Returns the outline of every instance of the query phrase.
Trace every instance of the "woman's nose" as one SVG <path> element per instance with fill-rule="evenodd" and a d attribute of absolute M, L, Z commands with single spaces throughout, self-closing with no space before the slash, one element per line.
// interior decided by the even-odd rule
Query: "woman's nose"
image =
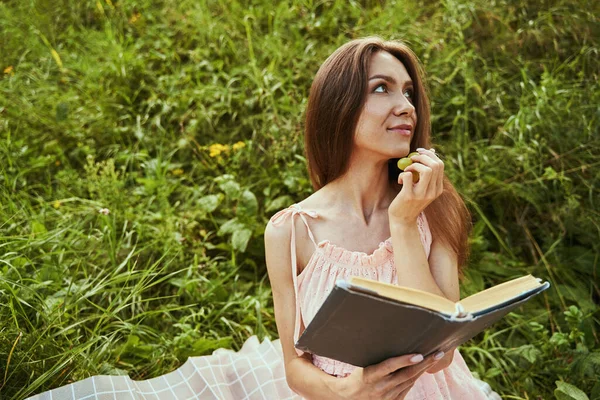
<path fill-rule="evenodd" d="M 415 110 L 414 106 L 404 95 L 400 95 L 396 100 L 394 105 L 393 112 L 394 115 L 399 116 L 403 114 L 407 114 L 410 118 Z"/>

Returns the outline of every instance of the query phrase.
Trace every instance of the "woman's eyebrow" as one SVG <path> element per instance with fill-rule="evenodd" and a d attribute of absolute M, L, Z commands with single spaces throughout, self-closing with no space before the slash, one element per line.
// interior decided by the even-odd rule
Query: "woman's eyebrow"
<path fill-rule="evenodd" d="M 391 83 L 392 84 L 396 84 L 396 80 L 392 77 L 387 75 L 377 74 L 378 75 L 371 76 L 369 79 L 369 81 L 376 79 L 382 79 Z M 412 80 L 407 80 L 409 81 L 404 82 L 404 86 L 408 86 L 413 85 L 413 84 Z"/>

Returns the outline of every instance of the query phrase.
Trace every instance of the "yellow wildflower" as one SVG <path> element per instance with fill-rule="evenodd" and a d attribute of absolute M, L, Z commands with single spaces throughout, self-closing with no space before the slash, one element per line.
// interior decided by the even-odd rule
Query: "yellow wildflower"
<path fill-rule="evenodd" d="M 246 144 L 242 141 L 238 141 L 240 142 L 234 143 L 232 147 L 234 151 L 236 151 L 246 146 Z"/>
<path fill-rule="evenodd" d="M 60 166 L 61 164 L 60 160 L 56 160 L 55 163 L 56 166 Z"/>
<path fill-rule="evenodd" d="M 184 172 L 184 170 L 180 168 L 179 168 L 172 170 L 172 174 L 176 176 L 182 175 Z"/>
<path fill-rule="evenodd" d="M 132 24 L 136 23 L 141 17 L 141 15 L 140 13 L 136 13 L 132 15 L 129 20 L 129 23 Z"/>
<path fill-rule="evenodd" d="M 222 152 L 227 152 L 231 149 L 228 145 L 224 145 L 216 143 L 209 146 L 210 157 L 215 157 L 219 156 Z"/>
<path fill-rule="evenodd" d="M 61 202 L 57 200 L 53 203 L 53 207 L 56 209 L 57 209 L 61 206 Z"/>
<path fill-rule="evenodd" d="M 13 66 L 9 66 L 7 67 L 3 70 L 4 74 L 14 74 L 13 70 L 14 70 Z"/>

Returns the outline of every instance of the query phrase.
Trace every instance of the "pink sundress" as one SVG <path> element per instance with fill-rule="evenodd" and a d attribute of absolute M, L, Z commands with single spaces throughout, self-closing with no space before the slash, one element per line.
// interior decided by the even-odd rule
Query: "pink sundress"
<path fill-rule="evenodd" d="M 253 335 L 244 344 L 239 352 L 221 348 L 208 356 L 191 357 L 179 368 L 174 371 L 152 379 L 135 381 L 126 376 L 98 375 L 33 396 L 30 400 L 112 399 L 151 400 L 215 399 L 222 400 L 301 400 L 300 396 L 293 392 L 287 384 L 280 340 L 264 339 L 262 343 Z M 397 283 L 391 238 L 381 243 L 372 254 L 347 250 L 326 240 L 317 243 L 310 229 L 307 217 L 313 219 L 320 217 L 315 211 L 302 209 L 297 203 L 274 214 L 270 221 L 275 226 L 281 226 L 287 218 L 291 218 L 292 224 L 290 248 L 296 301 L 296 315 L 294 341 L 299 337 L 301 326 L 307 326 L 331 290 L 337 279 L 357 275 L 389 283 Z M 424 373 L 415 383 L 405 400 L 500 400 L 499 395 L 492 391 L 488 384 L 473 377 L 457 349 L 450 366 L 435 374 Z M 298 276 L 296 260 L 295 223 L 298 215 L 304 223 L 315 246 L 315 250 L 304 270 Z M 351 373 L 355 366 L 313 355 L 313 364 L 329 374 L 342 377 Z M 428 257 L 432 239 L 425 215 L 421 214 L 418 220 L 421 241 Z"/>

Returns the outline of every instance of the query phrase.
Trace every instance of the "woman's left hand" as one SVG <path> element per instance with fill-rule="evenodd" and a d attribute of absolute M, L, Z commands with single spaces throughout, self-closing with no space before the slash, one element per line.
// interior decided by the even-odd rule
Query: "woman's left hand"
<path fill-rule="evenodd" d="M 400 175 L 397 182 L 404 185 L 401 190 L 389 206 L 388 211 L 390 223 L 409 224 L 414 223 L 421 212 L 432 202 L 443 193 L 444 169 L 444 163 L 438 158 L 433 149 L 429 150 L 425 149 L 417 149 L 419 155 L 412 156 L 413 163 L 404 170 Z M 419 173 L 419 181 L 413 185 L 412 179 L 412 175 L 415 171 Z"/>
<path fill-rule="evenodd" d="M 454 347 L 445 353 L 444 357 L 435 364 L 430 368 L 426 370 L 426 372 L 431 374 L 436 373 L 446 368 L 452 363 L 454 354 L 456 347 Z"/>

